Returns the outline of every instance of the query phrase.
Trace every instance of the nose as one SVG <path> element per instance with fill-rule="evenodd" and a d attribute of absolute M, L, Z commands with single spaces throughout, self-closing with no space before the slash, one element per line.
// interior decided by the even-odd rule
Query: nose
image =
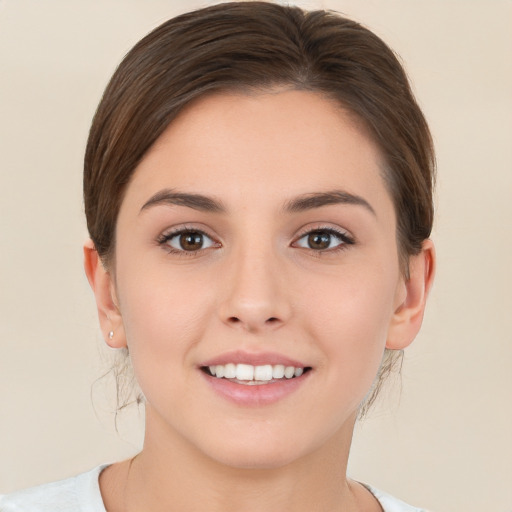
<path fill-rule="evenodd" d="M 229 269 L 226 273 L 226 279 L 222 280 L 222 302 L 219 308 L 221 319 L 228 326 L 253 333 L 261 333 L 280 328 L 289 320 L 292 310 L 289 298 L 289 288 L 287 284 L 284 270 L 280 264 L 278 256 L 267 250 L 252 251 L 247 249 L 240 252 L 230 261 L 225 263 Z"/>

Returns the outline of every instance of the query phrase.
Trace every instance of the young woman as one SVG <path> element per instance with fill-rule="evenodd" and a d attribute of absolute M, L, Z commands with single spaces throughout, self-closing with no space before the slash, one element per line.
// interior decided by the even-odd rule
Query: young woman
<path fill-rule="evenodd" d="M 91 242 L 84 247 L 86 273 L 96 298 L 101 328 L 108 346 L 127 350 L 145 403 L 146 427 L 143 450 L 131 460 L 102 466 L 77 477 L 0 498 L 0 510 L 121 512 L 160 511 L 415 511 L 420 510 L 347 477 L 346 470 L 355 418 L 371 404 L 386 373 L 419 331 L 436 260 L 431 240 L 434 155 L 428 128 L 397 58 L 381 40 L 359 24 L 325 11 L 310 12 L 263 2 L 222 3 L 167 21 L 138 43 L 122 62 L 108 85 L 93 122 L 85 156 L 84 185 L 85 207 Z"/>

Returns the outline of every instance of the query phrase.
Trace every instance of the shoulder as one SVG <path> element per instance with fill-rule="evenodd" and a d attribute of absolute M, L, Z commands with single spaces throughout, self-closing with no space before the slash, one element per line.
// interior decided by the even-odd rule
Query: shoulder
<path fill-rule="evenodd" d="M 409 505 L 402 501 L 394 497 L 367 484 L 363 484 L 375 497 L 379 502 L 384 512 L 429 512 L 422 508 L 419 508 Z"/>
<path fill-rule="evenodd" d="M 69 479 L 58 481 L 19 491 L 6 495 L 0 495 L 0 512 L 105 512 L 98 482 L 99 475 L 106 465 L 99 466 L 88 472 Z"/>

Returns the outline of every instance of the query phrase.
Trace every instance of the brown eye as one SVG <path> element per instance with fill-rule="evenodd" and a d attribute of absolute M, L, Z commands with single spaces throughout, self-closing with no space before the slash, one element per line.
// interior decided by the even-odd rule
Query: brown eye
<path fill-rule="evenodd" d="M 347 233 L 338 232 L 336 229 L 317 229 L 305 234 L 296 241 L 293 245 L 299 247 L 316 251 L 325 251 L 338 248 L 341 248 L 346 245 L 350 245 L 354 243 L 353 238 Z"/>
<path fill-rule="evenodd" d="M 184 233 L 179 236 L 179 244 L 182 249 L 186 251 L 192 251 L 201 249 L 203 244 L 203 235 L 200 233 Z"/>
<path fill-rule="evenodd" d="M 321 250 L 328 249 L 331 243 L 332 235 L 328 233 L 324 232 L 312 232 L 307 236 L 307 241 L 309 248 L 314 249 Z"/>
<path fill-rule="evenodd" d="M 202 250 L 214 246 L 215 242 L 207 235 L 200 231 L 185 230 L 164 236 L 160 242 L 161 244 L 165 244 L 171 248 L 176 252 L 193 252 Z"/>

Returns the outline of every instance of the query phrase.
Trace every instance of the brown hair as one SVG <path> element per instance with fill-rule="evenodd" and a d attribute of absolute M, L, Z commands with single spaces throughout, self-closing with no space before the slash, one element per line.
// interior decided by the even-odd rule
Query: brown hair
<path fill-rule="evenodd" d="M 97 251 L 107 267 L 113 261 L 117 218 L 126 188 L 138 164 L 151 146 L 184 107 L 197 98 L 216 91 L 257 91 L 279 86 L 322 93 L 335 100 L 361 121 L 380 148 L 385 163 L 384 178 L 394 203 L 397 219 L 397 240 L 403 272 L 407 275 L 407 256 L 419 253 L 423 241 L 430 236 L 433 219 L 434 152 L 428 126 L 414 98 L 404 70 L 392 50 L 378 37 L 360 24 L 329 11 L 304 11 L 299 8 L 264 2 L 228 2 L 183 14 L 164 23 L 145 37 L 126 55 L 107 86 L 93 121 L 86 149 L 84 171 L 84 198 L 88 229 Z M 397 360 L 398 354 L 387 352 L 376 383 L 367 401 L 371 403 L 376 396 L 382 377 Z"/>

